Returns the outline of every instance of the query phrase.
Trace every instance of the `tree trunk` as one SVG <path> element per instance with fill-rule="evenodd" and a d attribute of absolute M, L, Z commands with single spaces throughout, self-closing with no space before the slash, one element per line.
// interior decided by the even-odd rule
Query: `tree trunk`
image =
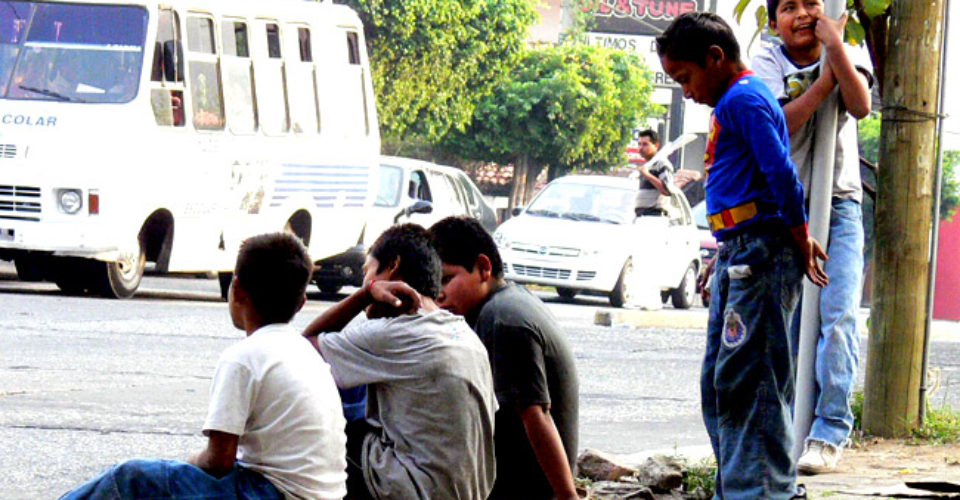
<path fill-rule="evenodd" d="M 543 167 L 536 165 L 531 165 L 527 155 L 523 155 L 514 163 L 514 173 L 509 204 L 508 208 L 511 213 L 514 207 L 524 206 L 529 202 L 532 197 L 538 175 Z"/>
<path fill-rule="evenodd" d="M 869 341 L 863 421 L 866 433 L 883 436 L 903 436 L 919 425 L 919 399 L 924 341 L 928 271 L 932 224 L 937 110 L 945 0 L 894 0 L 892 5 L 884 91 L 880 162 L 876 216 L 875 283 Z"/>

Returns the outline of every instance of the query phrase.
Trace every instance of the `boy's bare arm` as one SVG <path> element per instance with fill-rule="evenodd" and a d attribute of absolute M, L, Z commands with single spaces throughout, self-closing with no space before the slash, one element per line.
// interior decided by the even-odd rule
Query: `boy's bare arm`
<path fill-rule="evenodd" d="M 229 473 L 233 468 L 235 462 L 238 445 L 239 436 L 218 431 L 208 431 L 208 443 L 206 448 L 192 457 L 188 462 L 200 468 L 215 477 L 222 477 Z"/>
<path fill-rule="evenodd" d="M 791 136 L 804 125 L 813 115 L 833 89 L 836 83 L 830 64 L 822 65 L 820 75 L 814 83 L 800 96 L 784 105 L 783 110 L 788 128 L 788 132 Z"/>
<path fill-rule="evenodd" d="M 839 19 L 835 20 L 825 16 L 820 17 L 817 22 L 815 33 L 818 39 L 825 45 L 828 63 L 840 88 L 840 93 L 847 111 L 857 119 L 865 118 L 871 112 L 871 97 L 866 77 L 851 63 L 844 46 L 843 33 L 848 17 L 846 13 Z"/>
<path fill-rule="evenodd" d="M 316 335 L 325 332 L 334 332 L 342 330 L 348 323 L 368 306 L 375 302 L 386 304 L 398 308 L 404 307 L 401 312 L 409 312 L 416 311 L 420 306 L 420 296 L 412 287 L 401 281 L 375 281 L 360 289 L 323 312 L 306 327 L 303 333 L 316 348 Z"/>
<path fill-rule="evenodd" d="M 554 498 L 558 500 L 565 500 L 578 499 L 575 486 L 566 453 L 555 425 L 548 411 L 542 405 L 531 405 L 524 409 L 520 414 L 526 433 L 538 462 L 554 492 Z"/>

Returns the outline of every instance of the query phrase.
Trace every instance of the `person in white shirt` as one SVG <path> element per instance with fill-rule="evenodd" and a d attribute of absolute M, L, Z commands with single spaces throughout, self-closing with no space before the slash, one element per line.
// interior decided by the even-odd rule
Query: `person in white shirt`
<path fill-rule="evenodd" d="M 64 495 L 62 499 L 114 498 L 341 499 L 346 493 L 346 440 L 339 396 L 329 367 L 299 332 L 287 324 L 306 302 L 305 290 L 312 273 L 312 261 L 299 239 L 286 233 L 253 236 L 242 244 L 229 294 L 229 310 L 234 325 L 248 334 L 246 338 L 225 350 L 218 361 L 210 393 L 210 405 L 202 431 L 208 438 L 207 447 L 186 462 L 154 459 L 131 460 L 108 468 L 98 476 Z"/>

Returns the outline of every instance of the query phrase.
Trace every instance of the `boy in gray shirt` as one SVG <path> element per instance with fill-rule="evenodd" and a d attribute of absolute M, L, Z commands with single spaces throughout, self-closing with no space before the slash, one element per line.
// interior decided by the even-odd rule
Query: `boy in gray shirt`
<path fill-rule="evenodd" d="M 486 499 L 492 488 L 495 473 L 493 431 L 496 404 L 490 367 L 484 346 L 463 318 L 439 308 L 433 300 L 440 292 L 441 265 L 426 230 L 412 223 L 391 227 L 372 245 L 364 266 L 364 287 L 315 318 L 304 332 L 330 365 L 335 380 L 340 389 L 368 384 L 367 420 L 348 425 L 348 494 L 349 498 L 408 499 Z M 364 309 L 369 320 L 349 323 Z"/>

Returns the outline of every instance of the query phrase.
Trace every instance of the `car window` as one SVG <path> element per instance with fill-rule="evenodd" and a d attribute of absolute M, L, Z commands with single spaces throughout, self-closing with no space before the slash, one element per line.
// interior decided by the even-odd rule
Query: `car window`
<path fill-rule="evenodd" d="M 707 221 L 705 201 L 701 201 L 695 205 L 692 209 L 693 219 L 698 228 L 703 229 L 710 229 Z"/>
<path fill-rule="evenodd" d="M 401 185 L 403 178 L 403 169 L 394 166 L 380 165 L 380 179 L 379 186 L 375 202 L 375 206 L 388 207 L 393 207 L 398 206 L 401 192 Z"/>
<path fill-rule="evenodd" d="M 547 186 L 531 203 L 526 212 L 531 215 L 595 222 L 621 224 L 630 222 L 634 219 L 635 189 L 631 188 L 568 183 L 554 183 Z"/>
<path fill-rule="evenodd" d="M 408 190 L 408 194 L 411 198 L 416 200 L 433 201 L 431 190 L 426 177 L 423 171 L 418 170 L 411 172 Z"/>

